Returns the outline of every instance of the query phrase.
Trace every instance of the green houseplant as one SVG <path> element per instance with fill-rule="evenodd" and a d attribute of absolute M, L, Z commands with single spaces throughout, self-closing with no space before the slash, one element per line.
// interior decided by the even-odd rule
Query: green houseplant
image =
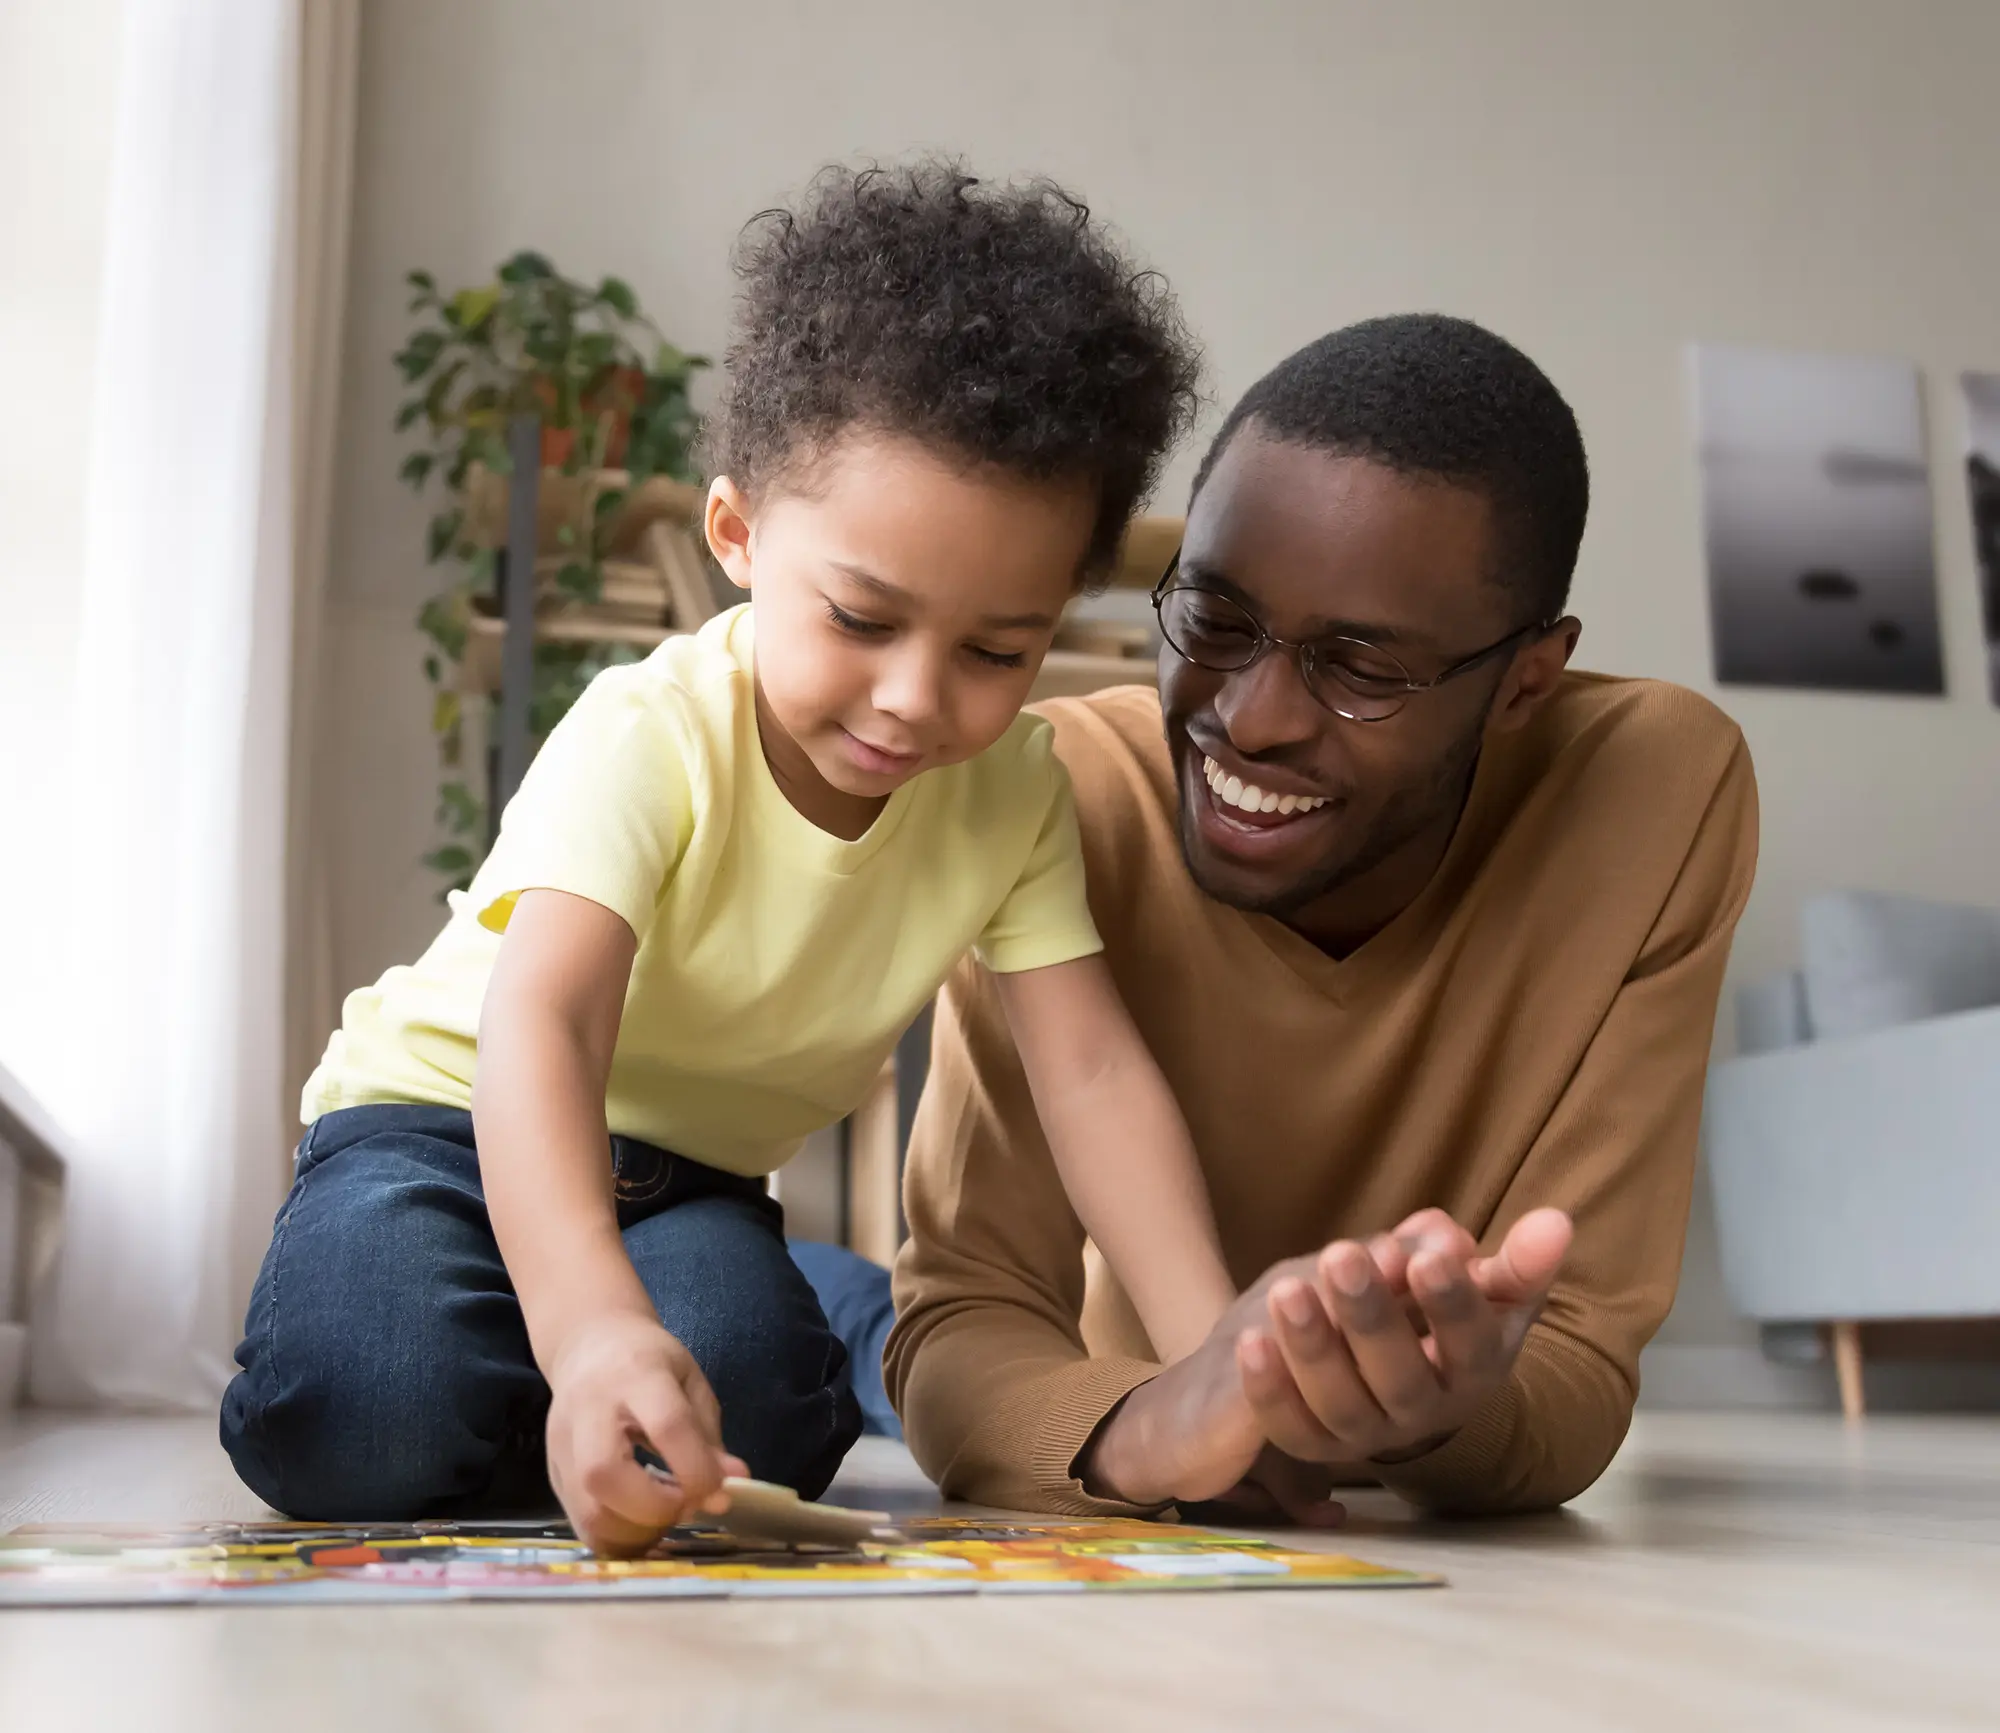
<path fill-rule="evenodd" d="M 508 428 L 515 415 L 532 414 L 541 422 L 541 463 L 571 475 L 614 467 L 628 472 L 622 486 L 592 489 L 584 520 L 558 530 L 563 556 L 554 587 L 567 606 L 594 603 L 602 590 L 602 534 L 631 490 L 655 474 L 692 482 L 698 421 L 689 396 L 693 376 L 710 363 L 667 342 L 624 281 L 607 276 L 593 287 L 560 274 L 542 255 L 524 250 L 504 261 L 491 282 L 446 293 L 425 270 L 408 273 L 414 329 L 394 360 L 408 393 L 395 418 L 398 432 L 415 431 L 424 442 L 401 462 L 400 477 L 413 488 L 439 495 L 425 538 L 427 560 L 441 575 L 417 616 L 427 644 L 424 669 L 433 689 L 432 726 L 440 759 L 439 840 L 424 862 L 457 889 L 467 884 L 484 850 L 488 815 L 484 789 L 465 774 L 464 700 L 458 676 L 476 614 L 494 606 L 494 554 L 467 536 L 466 489 L 476 465 L 505 476 L 509 471 Z M 536 738 L 545 737 L 599 670 L 636 653 L 625 645 L 537 644 L 529 715 Z"/>

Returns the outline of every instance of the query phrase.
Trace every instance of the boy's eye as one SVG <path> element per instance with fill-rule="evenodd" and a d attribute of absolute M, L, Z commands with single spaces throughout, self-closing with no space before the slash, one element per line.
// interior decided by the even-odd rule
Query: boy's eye
<path fill-rule="evenodd" d="M 991 650 L 975 645 L 968 645 L 968 650 L 975 659 L 989 666 L 1016 670 L 1025 664 L 1025 656 L 1018 652 L 1009 653 Z"/>
<path fill-rule="evenodd" d="M 851 614 L 829 601 L 826 606 L 828 617 L 842 631 L 857 637 L 873 639 L 879 638 L 890 632 L 891 628 L 885 624 L 866 620 Z"/>

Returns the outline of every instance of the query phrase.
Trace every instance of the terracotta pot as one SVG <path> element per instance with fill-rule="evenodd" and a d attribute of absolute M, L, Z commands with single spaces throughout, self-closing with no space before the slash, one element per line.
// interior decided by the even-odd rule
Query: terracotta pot
<path fill-rule="evenodd" d="M 585 417 L 600 421 L 609 420 L 603 451 L 604 467 L 621 467 L 629 444 L 631 418 L 644 391 L 644 373 L 636 367 L 623 367 L 613 370 L 603 383 L 583 397 L 580 408 Z M 541 461 L 545 467 L 562 467 L 574 454 L 578 429 L 544 427 L 541 434 Z M 554 410 L 555 394 L 552 383 L 540 379 L 535 392 L 545 415 Z"/>

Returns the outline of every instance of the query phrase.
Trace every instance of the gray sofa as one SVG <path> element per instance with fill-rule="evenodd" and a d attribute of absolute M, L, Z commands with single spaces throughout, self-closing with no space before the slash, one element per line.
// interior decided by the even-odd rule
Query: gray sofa
<path fill-rule="evenodd" d="M 1868 893 L 1843 893 L 1814 899 L 1801 911 L 1802 968 L 1749 985 L 1738 999 L 1739 1057 L 1712 1068 L 1704 1107 L 1704 1150 L 1712 1179 L 1725 1284 L 1739 1312 L 1765 1326 L 1767 1348 L 1783 1358 L 1817 1350 L 1821 1325 L 1830 1325 L 1844 1408 L 1852 1418 L 1863 1412 L 1860 1324 L 1872 1321 L 2000 1317 L 2000 912 Z"/>

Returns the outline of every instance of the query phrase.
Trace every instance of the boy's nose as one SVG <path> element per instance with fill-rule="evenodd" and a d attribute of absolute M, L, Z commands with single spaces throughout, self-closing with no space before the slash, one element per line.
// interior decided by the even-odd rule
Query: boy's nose
<path fill-rule="evenodd" d="M 877 709 L 913 727 L 928 724 L 943 713 L 947 673 L 940 658 L 913 648 L 908 654 L 888 658 L 874 687 L 873 699 Z"/>

